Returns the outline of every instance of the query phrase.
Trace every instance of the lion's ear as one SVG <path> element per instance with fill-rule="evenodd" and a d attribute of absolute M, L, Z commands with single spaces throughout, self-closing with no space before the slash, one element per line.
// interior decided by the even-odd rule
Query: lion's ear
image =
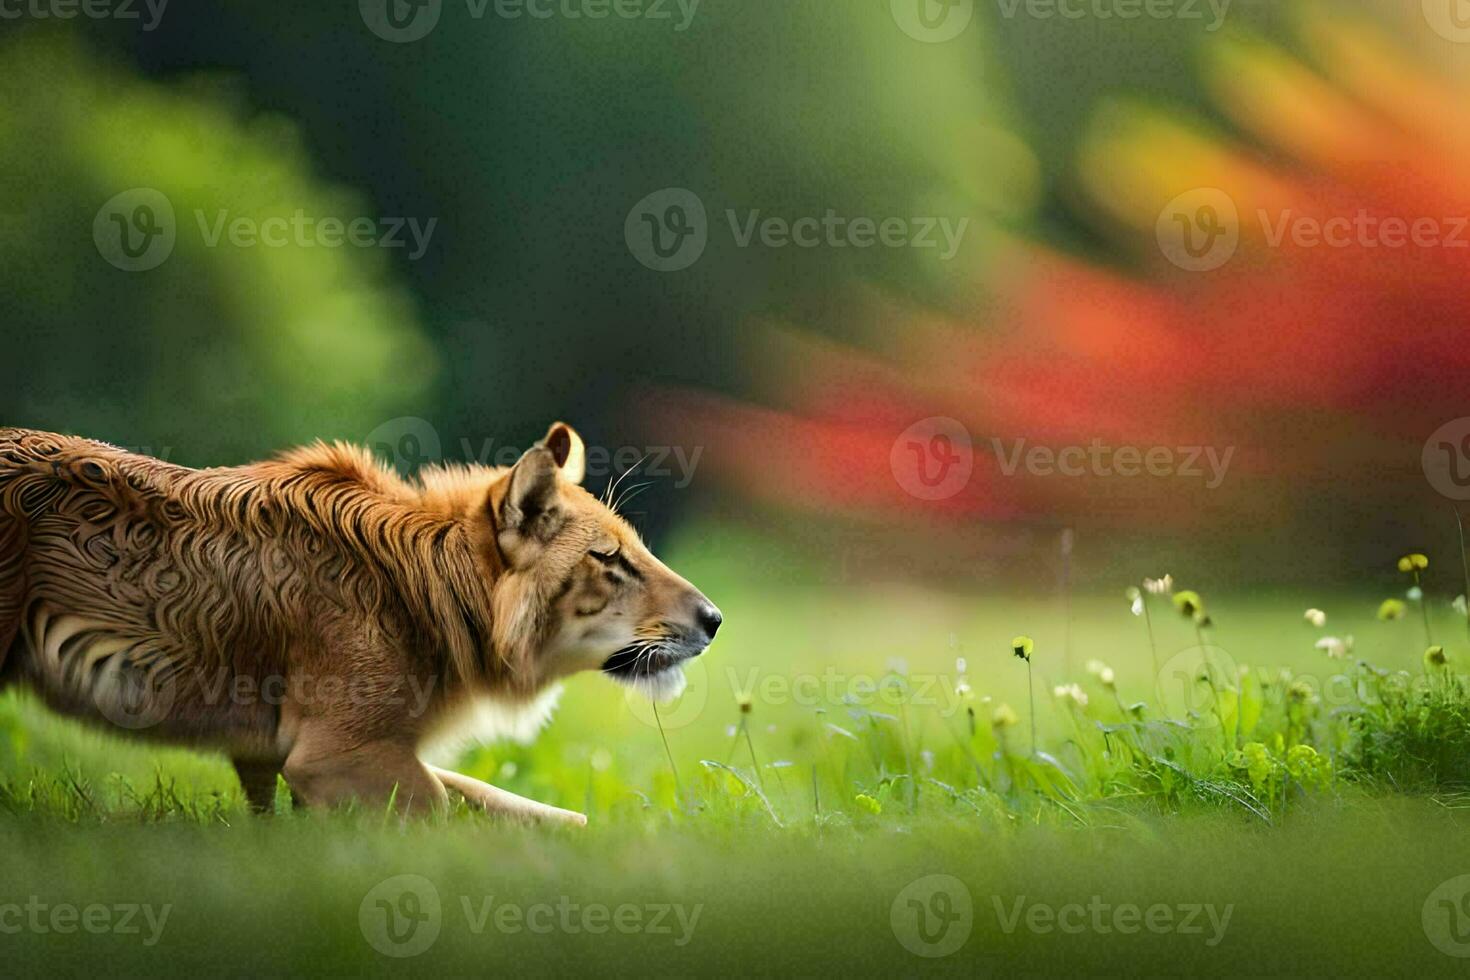
<path fill-rule="evenodd" d="M 559 469 L 553 450 L 543 444 L 537 444 L 523 454 L 510 472 L 507 486 L 498 508 L 498 522 L 502 531 L 511 531 L 523 536 L 547 539 L 553 535 L 558 523 L 559 501 L 557 485 Z"/>
<path fill-rule="evenodd" d="M 586 458 L 584 443 L 575 430 L 565 423 L 557 422 L 552 425 L 542 442 L 551 452 L 564 480 L 579 485 L 585 476 Z"/>
<path fill-rule="evenodd" d="M 558 486 L 559 479 L 579 484 L 585 472 L 585 449 L 582 440 L 570 426 L 558 422 L 550 428 L 545 438 L 526 451 L 512 468 L 496 511 L 499 528 L 521 540 L 530 538 L 548 542 L 558 531 L 563 521 Z M 502 546 L 515 550 L 515 539 L 502 540 Z M 492 507 L 496 492 L 492 490 Z"/>

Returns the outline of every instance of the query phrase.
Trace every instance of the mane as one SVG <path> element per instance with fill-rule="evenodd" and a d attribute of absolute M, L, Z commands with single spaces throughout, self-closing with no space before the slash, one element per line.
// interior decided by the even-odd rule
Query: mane
<path fill-rule="evenodd" d="M 440 463 L 419 470 L 417 487 L 420 505 L 430 511 L 448 516 L 467 517 L 472 509 L 484 506 L 489 487 L 507 473 L 508 469 L 456 463 Z"/>
<path fill-rule="evenodd" d="M 514 676 L 521 667 L 492 641 L 491 591 L 499 564 L 465 519 L 475 492 L 482 504 L 489 482 L 484 474 L 472 480 L 467 473 L 453 483 L 455 506 L 445 485 L 406 482 L 364 448 L 342 443 L 317 443 L 282 453 L 276 460 L 232 472 L 248 472 L 286 503 L 290 518 L 343 543 L 358 560 L 389 582 L 420 635 L 436 639 L 447 655 L 449 668 L 457 679 L 470 686 L 485 676 L 488 669 Z M 236 493 L 227 485 L 221 488 L 225 501 Z M 494 651 L 497 660 L 487 664 L 485 651 Z"/>

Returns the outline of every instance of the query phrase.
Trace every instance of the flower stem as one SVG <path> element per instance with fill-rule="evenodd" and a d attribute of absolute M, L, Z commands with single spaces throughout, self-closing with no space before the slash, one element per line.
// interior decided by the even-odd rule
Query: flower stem
<path fill-rule="evenodd" d="M 1159 699 L 1159 704 L 1161 711 L 1163 708 L 1163 698 L 1160 689 L 1161 681 L 1161 669 L 1158 659 L 1156 641 L 1152 627 L 1147 594 L 1141 596 L 1146 626 L 1150 647 L 1151 657 L 1154 668 L 1155 686 L 1155 694 Z"/>
<path fill-rule="evenodd" d="M 759 765 L 748 725 L 744 723 L 744 718 L 742 715 L 742 729 L 744 733 L 756 778 L 758 787 L 764 792 L 764 788 Z"/>
<path fill-rule="evenodd" d="M 1029 657 L 1026 662 L 1028 673 L 1028 691 L 1031 741 L 1031 755 L 1035 756 L 1037 749 L 1036 726 L 1036 717 L 1034 695 L 1034 681 L 1032 675 L 1032 666 Z"/>
<path fill-rule="evenodd" d="M 1434 646 L 1427 607 L 1427 601 L 1423 591 L 1419 571 L 1415 568 L 1414 575 L 1415 587 L 1419 594 L 1418 603 L 1421 609 L 1426 636 L 1426 646 Z"/>
<path fill-rule="evenodd" d="M 1227 755 L 1234 747 L 1234 743 L 1226 727 L 1220 705 L 1219 691 L 1213 675 L 1213 666 L 1210 661 L 1204 635 L 1200 624 L 1197 619 L 1194 624 L 1206 681 L 1212 693 L 1212 709 L 1216 716 L 1222 731 L 1222 740 Z"/>
<path fill-rule="evenodd" d="M 653 711 L 674 779 L 677 793 L 681 804 L 685 798 L 682 785 L 666 734 L 661 719 L 656 701 L 651 701 Z"/>

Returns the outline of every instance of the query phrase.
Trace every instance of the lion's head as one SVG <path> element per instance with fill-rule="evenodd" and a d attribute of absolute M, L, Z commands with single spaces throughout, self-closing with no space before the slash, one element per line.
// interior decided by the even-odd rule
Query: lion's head
<path fill-rule="evenodd" d="M 697 589 L 654 556 L 631 527 L 605 503 L 580 485 L 586 468 L 583 441 L 568 425 L 558 423 L 491 486 L 486 515 L 503 570 L 493 587 L 494 636 L 497 649 L 513 663 L 527 664 L 542 683 L 584 670 L 598 670 L 660 698 L 675 697 L 684 687 L 681 664 L 708 648 L 723 620 L 719 609 Z"/>

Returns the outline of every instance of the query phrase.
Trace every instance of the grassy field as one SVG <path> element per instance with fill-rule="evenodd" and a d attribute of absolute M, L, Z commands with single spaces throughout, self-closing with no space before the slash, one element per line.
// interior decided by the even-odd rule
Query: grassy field
<path fill-rule="evenodd" d="M 769 570 L 744 562 L 698 560 L 689 548 L 672 560 L 723 605 L 728 625 L 680 702 L 653 711 L 600 676 L 571 683 L 551 727 L 531 746 L 471 747 L 454 754 L 456 765 L 520 793 L 589 813 L 584 832 L 508 827 L 464 811 L 407 827 L 383 813 L 302 814 L 248 815 L 224 760 L 117 740 L 54 718 L 14 692 L 0 701 L 0 938 L 13 971 L 386 973 L 392 971 L 644 974 L 661 970 L 758 973 L 1261 973 L 1460 972 L 1470 940 L 1469 813 L 1464 619 L 1431 589 L 1428 630 L 1449 650 L 1447 667 L 1425 662 L 1426 626 L 1414 601 L 1397 621 L 1378 618 L 1380 595 L 1205 595 L 1210 625 L 1198 628 L 1167 595 L 1148 595 L 1147 617 L 1133 615 L 1122 593 L 1073 599 L 1069 626 L 1059 598 L 979 598 L 910 590 L 769 587 Z M 1314 645 L 1324 635 L 1356 638 L 1353 653 L 1336 660 Z M 1030 670 L 1012 653 L 1018 633 L 1034 640 Z M 1303 620 L 1308 606 L 1327 611 L 1322 629 Z"/>

